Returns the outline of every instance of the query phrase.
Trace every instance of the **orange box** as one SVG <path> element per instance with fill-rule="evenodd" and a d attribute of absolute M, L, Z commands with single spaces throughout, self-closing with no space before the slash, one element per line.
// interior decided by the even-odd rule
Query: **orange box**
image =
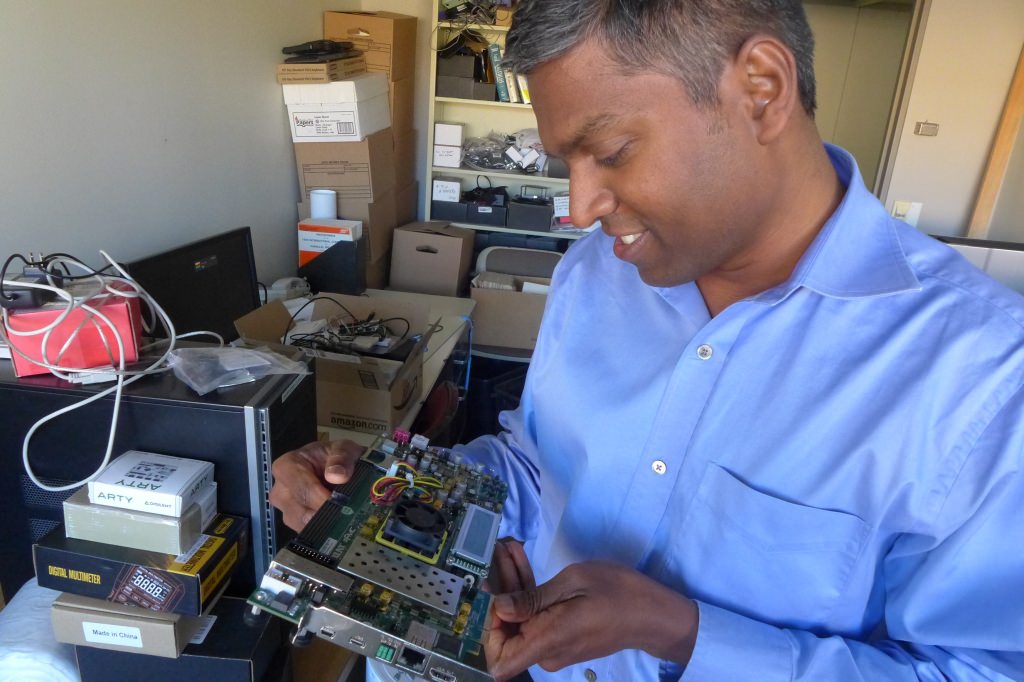
<path fill-rule="evenodd" d="M 120 356 L 114 330 L 94 314 L 80 307 L 75 309 L 48 334 L 42 333 L 25 336 L 18 333 L 44 329 L 60 317 L 67 305 L 59 302 L 46 305 L 39 309 L 13 312 L 9 314 L 6 327 L 15 374 L 20 377 L 48 373 L 48 369 L 42 365 L 44 337 L 46 356 L 51 364 L 71 370 L 120 364 Z M 138 360 L 138 348 L 142 333 L 139 299 L 113 296 L 88 305 L 110 320 L 122 340 L 126 364 Z"/>

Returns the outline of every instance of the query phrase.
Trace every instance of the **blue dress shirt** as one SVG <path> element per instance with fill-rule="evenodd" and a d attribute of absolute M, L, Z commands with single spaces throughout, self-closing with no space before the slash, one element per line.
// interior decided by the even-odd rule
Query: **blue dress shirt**
<path fill-rule="evenodd" d="M 511 491 L 503 522 L 505 533 L 524 539 L 539 583 L 549 580 L 568 564 L 596 558 L 619 561 L 696 600 L 701 614 L 696 646 L 686 670 L 633 649 L 553 673 L 531 669 L 535 680 L 582 680 L 587 670 L 600 681 L 667 680 L 737 682 L 1024 679 L 1024 319 L 1024 299 L 977 271 L 950 248 L 890 217 L 864 186 L 852 157 L 833 146 L 827 149 L 847 192 L 841 204 L 784 283 L 732 305 L 711 319 L 695 283 L 660 289 L 643 284 L 634 267 L 613 257 L 611 237 L 596 232 L 569 248 L 556 273 L 519 410 L 501 415 L 506 433 L 476 440 L 462 450 L 509 480 Z"/>

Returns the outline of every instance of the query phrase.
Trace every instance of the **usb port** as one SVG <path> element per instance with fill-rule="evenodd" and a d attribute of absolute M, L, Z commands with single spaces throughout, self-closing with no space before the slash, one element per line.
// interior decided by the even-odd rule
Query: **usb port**
<path fill-rule="evenodd" d="M 365 647 L 365 642 L 363 636 L 355 636 L 350 638 L 349 645 L 357 647 L 361 649 Z"/>
<path fill-rule="evenodd" d="M 333 640 L 335 636 L 335 631 L 333 628 L 324 626 L 320 629 L 319 633 L 322 638 Z"/>

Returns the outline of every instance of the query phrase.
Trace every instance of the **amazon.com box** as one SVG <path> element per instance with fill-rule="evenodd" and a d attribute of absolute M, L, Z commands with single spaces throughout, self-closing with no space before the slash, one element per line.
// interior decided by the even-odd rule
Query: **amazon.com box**
<path fill-rule="evenodd" d="M 422 356 L 434 326 L 429 324 L 427 306 L 388 297 L 354 296 L 321 292 L 307 311 L 311 311 L 308 318 L 296 320 L 281 301 L 272 301 L 235 321 L 235 327 L 242 339 L 255 342 L 281 344 L 283 332 L 295 325 L 327 320 L 333 329 L 355 318 L 362 320 L 372 317 L 388 320 L 387 325 L 396 337 L 390 348 L 359 352 L 339 348 L 335 350 L 303 348 L 304 352 L 315 359 L 317 419 L 319 425 L 377 434 L 392 431 L 419 401 L 422 393 Z"/>
<path fill-rule="evenodd" d="M 198 616 L 220 591 L 247 550 L 249 520 L 220 513 L 208 526 L 192 548 L 180 555 L 172 555 L 65 537 L 63 524 L 33 544 L 33 556 L 38 585 L 51 589 L 161 612 Z"/>

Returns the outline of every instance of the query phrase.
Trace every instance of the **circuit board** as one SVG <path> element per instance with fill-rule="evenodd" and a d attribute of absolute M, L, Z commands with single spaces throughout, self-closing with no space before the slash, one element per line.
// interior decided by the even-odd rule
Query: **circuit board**
<path fill-rule="evenodd" d="M 489 682 L 483 648 L 491 600 L 482 587 L 489 570 L 501 512 L 508 490 L 505 482 L 445 449 L 429 447 L 424 438 L 397 431 L 391 438 L 379 438 L 358 461 L 352 479 L 336 488 L 298 536 L 276 554 L 259 587 L 248 597 L 254 613 L 265 610 L 296 625 L 291 642 L 302 645 L 317 637 L 436 682 Z"/>

